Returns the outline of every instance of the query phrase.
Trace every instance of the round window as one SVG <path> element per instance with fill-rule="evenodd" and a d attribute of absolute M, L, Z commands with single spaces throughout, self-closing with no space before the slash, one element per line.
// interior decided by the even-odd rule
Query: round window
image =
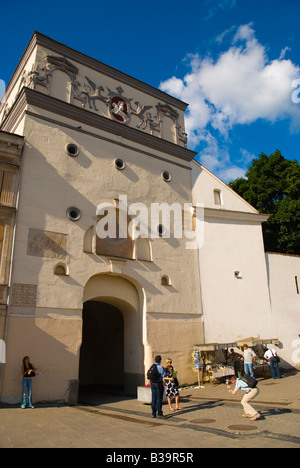
<path fill-rule="evenodd" d="M 81 215 L 81 213 L 79 209 L 75 207 L 69 207 L 67 210 L 67 217 L 72 221 L 78 221 L 80 219 Z"/>
<path fill-rule="evenodd" d="M 78 156 L 79 152 L 79 150 L 78 146 L 72 143 L 71 143 L 66 146 L 66 148 L 67 154 L 72 157 L 74 157 Z"/>
<path fill-rule="evenodd" d="M 115 159 L 114 164 L 115 162 L 115 166 L 118 170 L 122 170 L 124 169 L 126 165 L 124 161 L 123 160 L 118 158 L 119 159 Z"/>
<path fill-rule="evenodd" d="M 167 171 L 163 171 L 161 174 L 162 177 L 165 182 L 170 182 L 172 177 L 171 178 L 171 174 Z"/>

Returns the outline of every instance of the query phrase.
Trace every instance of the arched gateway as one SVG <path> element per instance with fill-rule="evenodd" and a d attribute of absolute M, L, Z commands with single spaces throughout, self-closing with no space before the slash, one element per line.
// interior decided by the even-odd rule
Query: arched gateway
<path fill-rule="evenodd" d="M 144 384 L 144 355 L 143 332 L 143 294 L 141 289 L 127 278 L 113 274 L 100 274 L 92 277 L 85 285 L 83 297 L 83 316 L 82 343 L 80 352 L 79 375 L 79 384 L 81 388 L 88 386 L 94 386 L 101 389 L 109 389 L 114 388 L 134 395 L 138 385 Z"/>

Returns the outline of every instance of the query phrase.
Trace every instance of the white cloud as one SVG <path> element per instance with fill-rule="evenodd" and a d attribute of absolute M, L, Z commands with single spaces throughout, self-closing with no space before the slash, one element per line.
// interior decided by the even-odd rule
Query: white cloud
<path fill-rule="evenodd" d="M 239 161 L 245 163 L 245 164 L 249 164 L 252 160 L 256 158 L 256 156 L 248 151 L 247 149 L 241 148 L 240 147 L 240 152 L 242 156 L 241 157 Z"/>
<path fill-rule="evenodd" d="M 242 156 L 240 160 L 240 166 L 231 163 L 230 156 L 227 148 L 221 146 L 215 137 L 208 131 L 201 131 L 201 143 L 206 145 L 203 151 L 201 151 L 201 164 L 207 168 L 215 174 L 221 179 L 226 182 L 244 176 L 247 169 L 246 168 L 247 156 L 249 157 L 250 153 L 242 152 L 247 150 L 241 150 Z"/>
<path fill-rule="evenodd" d="M 208 8 L 208 13 L 205 19 L 210 20 L 214 15 L 223 10 L 228 9 L 234 8 L 236 5 L 237 0 L 206 0 L 205 2 Z"/>
<path fill-rule="evenodd" d="M 292 50 L 291 49 L 290 47 L 285 47 L 283 50 L 282 48 L 279 59 L 280 60 L 284 59 L 288 51 Z"/>
<path fill-rule="evenodd" d="M 4 96 L 5 90 L 6 88 L 5 83 L 1 78 L 0 81 L 0 103 L 1 105 L 4 101 Z"/>
<path fill-rule="evenodd" d="M 231 26 L 231 27 L 227 29 L 220 34 L 215 38 L 215 41 L 219 43 L 222 43 L 224 39 L 228 34 L 232 33 L 233 30 L 237 28 L 235 26 Z"/>
<path fill-rule="evenodd" d="M 216 60 L 195 55 L 189 57 L 191 71 L 182 79 L 174 77 L 160 84 L 160 88 L 190 104 L 186 116 L 186 130 L 189 135 L 190 146 L 194 148 L 206 138 L 208 129 L 218 131 L 220 137 L 229 138 L 230 130 L 237 124 L 250 124 L 261 118 L 272 123 L 279 120 L 289 119 L 293 128 L 300 129 L 300 108 L 292 102 L 292 82 L 300 76 L 300 68 L 289 60 L 284 58 L 288 48 L 283 49 L 279 58 L 271 61 L 268 58 L 266 48 L 258 42 L 252 23 L 238 27 L 230 48 L 222 53 Z M 209 159 L 208 154 L 201 153 L 201 160 Z M 211 167 L 208 168 L 213 170 L 215 158 L 210 157 Z M 212 153 L 217 155 L 216 150 Z"/>

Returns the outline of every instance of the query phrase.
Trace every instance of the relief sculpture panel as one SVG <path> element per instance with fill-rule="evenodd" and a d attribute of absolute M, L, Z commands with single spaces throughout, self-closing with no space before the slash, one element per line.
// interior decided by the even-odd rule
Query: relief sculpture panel
<path fill-rule="evenodd" d="M 32 255 L 32 256 L 53 258 L 62 259 L 66 258 L 67 254 L 67 235 L 65 234 L 48 231 L 39 230 L 39 229 L 30 228 L 29 231 L 28 236 L 27 255 Z"/>
<path fill-rule="evenodd" d="M 68 83 L 65 93 L 65 99 L 71 104 L 79 100 L 82 108 L 101 114 L 98 104 L 102 103 L 105 105 L 107 112 L 105 116 L 121 124 L 127 125 L 132 122 L 131 115 L 138 119 L 138 123 L 134 126 L 143 131 L 148 131 L 151 135 L 155 135 L 164 139 L 163 124 L 165 118 L 171 119 L 173 128 L 172 136 L 167 138 L 177 144 L 187 147 L 187 135 L 179 122 L 179 115 L 175 109 L 168 105 L 159 103 L 155 106 L 135 101 L 133 97 L 125 97 L 124 91 L 120 85 L 114 90 L 104 86 L 100 83 L 96 83 L 86 76 L 83 83 L 78 80 L 78 76 L 79 72 L 78 68 L 64 57 L 56 57 L 51 55 L 47 55 L 42 64 L 35 64 L 32 70 L 24 73 L 20 87 L 25 86 L 34 89 L 44 89 L 45 93 L 56 97 L 56 91 L 52 89 L 55 84 L 53 76 L 56 71 L 65 73 Z"/>

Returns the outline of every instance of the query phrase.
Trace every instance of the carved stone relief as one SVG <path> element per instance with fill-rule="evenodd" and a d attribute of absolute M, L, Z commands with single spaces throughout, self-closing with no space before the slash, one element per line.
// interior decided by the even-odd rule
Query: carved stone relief
<path fill-rule="evenodd" d="M 64 57 L 56 57 L 48 54 L 45 58 L 43 66 L 41 68 L 38 64 L 26 75 L 23 78 L 28 87 L 35 89 L 37 85 L 39 85 L 46 88 L 47 95 L 49 94 L 51 81 L 52 76 L 55 70 L 60 70 L 64 72 L 69 76 L 70 82 L 72 87 L 80 85 L 76 82 L 76 78 L 79 70 L 70 62 Z"/>
<path fill-rule="evenodd" d="M 97 101 L 103 102 L 106 106 L 108 111 L 107 116 L 120 123 L 127 125 L 131 120 L 131 116 L 137 117 L 139 121 L 136 127 L 142 130 L 148 129 L 151 135 L 157 134 L 161 139 L 162 135 L 162 124 L 165 117 L 171 118 L 174 127 L 176 138 L 175 143 L 182 142 L 185 147 L 187 146 L 187 134 L 183 131 L 182 127 L 179 123 L 179 113 L 169 105 L 158 103 L 154 112 L 150 112 L 153 107 L 152 105 L 144 105 L 137 101 L 132 104 L 133 98 L 125 98 L 123 89 L 119 85 L 114 92 L 106 86 L 106 90 L 101 84 L 94 83 L 89 77 L 85 76 L 86 82 L 82 84 L 78 81 L 77 77 L 79 70 L 69 61 L 64 57 L 59 57 L 47 55 L 41 65 L 36 64 L 30 72 L 23 72 L 19 88 L 19 92 L 23 86 L 34 89 L 38 86 L 45 88 L 46 94 L 50 94 L 51 82 L 53 74 L 56 70 L 60 70 L 66 73 L 69 78 L 70 88 L 70 104 L 75 100 L 81 101 L 81 107 L 90 109 L 98 113 Z"/>

